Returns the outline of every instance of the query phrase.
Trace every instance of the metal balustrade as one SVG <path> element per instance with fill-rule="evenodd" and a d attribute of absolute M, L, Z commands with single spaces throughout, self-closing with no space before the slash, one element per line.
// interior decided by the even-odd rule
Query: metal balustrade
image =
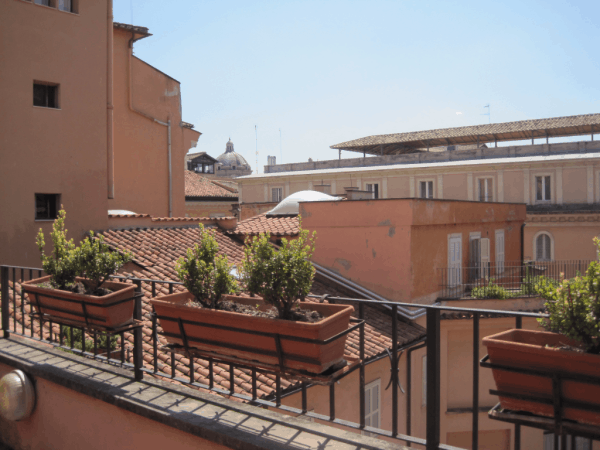
<path fill-rule="evenodd" d="M 281 374 L 241 364 L 233 364 L 216 358 L 189 358 L 187 379 L 176 375 L 176 368 L 183 365 L 176 362 L 175 353 L 171 352 L 170 373 L 162 371 L 158 351 L 164 351 L 159 341 L 159 326 L 156 314 L 145 312 L 144 316 L 151 324 L 149 332 L 151 361 L 143 366 L 143 335 L 141 327 L 128 331 L 117 333 L 121 341 L 120 358 L 111 358 L 109 354 L 101 356 L 98 344 L 98 332 L 81 330 L 82 349 L 75 348 L 73 337 L 74 327 L 68 327 L 70 335 L 69 343 L 65 344 L 64 328 L 43 319 L 28 315 L 33 311 L 21 294 L 19 283 L 43 275 L 42 269 L 0 265 L 2 327 L 5 339 L 14 334 L 49 343 L 57 347 L 88 357 L 133 369 L 138 380 L 146 373 L 172 379 L 184 384 L 240 399 L 256 406 L 276 408 L 287 413 L 296 414 L 384 437 L 394 438 L 409 445 L 421 445 L 429 449 L 453 449 L 448 445 L 440 444 L 440 348 L 440 323 L 442 313 L 465 313 L 471 316 L 473 337 L 472 360 L 473 381 L 472 392 L 472 449 L 478 449 L 479 429 L 479 411 L 480 323 L 482 315 L 496 314 L 505 317 L 515 317 L 515 328 L 521 328 L 523 318 L 537 318 L 546 316 L 536 313 L 430 305 L 418 305 L 426 310 L 427 336 L 404 346 L 398 346 L 398 306 L 415 308 L 414 304 L 339 297 L 327 297 L 326 301 L 333 303 L 342 302 L 354 305 L 358 316 L 357 324 L 365 320 L 365 308 L 386 305 L 390 307 L 392 348 L 390 353 L 365 361 L 365 337 L 364 322 L 358 327 L 360 361 L 338 379 L 344 378 L 355 371 L 359 370 L 357 393 L 360 399 L 359 423 L 337 418 L 335 406 L 337 393 L 335 381 L 329 385 L 329 410 L 327 415 L 309 411 L 307 390 L 311 385 L 310 381 L 302 381 L 298 387 L 285 393 L 281 392 Z M 392 405 L 392 430 L 387 430 L 365 426 L 365 367 L 383 358 L 390 358 L 390 382 Z M 412 396 L 412 352 L 426 347 L 426 437 L 422 438 L 411 436 Z M 117 279 L 135 284 L 137 293 L 141 293 L 146 287 L 146 297 L 156 297 L 160 287 L 168 287 L 169 294 L 182 283 L 167 281 L 116 276 Z M 399 382 L 398 363 L 401 351 L 407 352 L 407 411 L 399 411 Z M 257 379 L 262 374 L 275 375 L 275 395 L 271 398 L 258 398 Z M 251 378 L 251 395 L 234 392 L 234 369 L 246 370 Z M 229 365 L 230 389 L 216 386 L 214 378 L 217 363 Z M 208 360 L 208 383 L 201 383 L 195 380 L 195 366 L 199 359 Z M 284 397 L 301 392 L 301 409 L 285 405 L 282 401 Z M 514 438 L 514 449 L 519 450 L 521 446 L 520 426 L 516 424 Z M 135 308 L 134 319 L 143 320 L 142 302 L 139 297 Z M 398 432 L 401 414 L 405 414 L 407 435 Z M 86 351 L 85 338 L 93 340 L 93 351 Z M 128 341 L 129 333 L 133 333 L 133 347 L 124 345 Z M 38 336 L 34 332 L 34 322 L 39 319 Z M 505 270 L 513 268 L 519 271 L 521 266 L 508 266 Z M 323 296 L 308 296 L 322 300 Z"/>

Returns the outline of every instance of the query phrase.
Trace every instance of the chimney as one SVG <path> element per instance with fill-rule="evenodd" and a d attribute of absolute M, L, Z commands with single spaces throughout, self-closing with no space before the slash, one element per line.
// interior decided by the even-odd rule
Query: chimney
<path fill-rule="evenodd" d="M 374 192 L 361 190 L 357 187 L 352 186 L 350 187 L 345 187 L 346 195 L 347 200 L 354 200 L 373 199 Z"/>

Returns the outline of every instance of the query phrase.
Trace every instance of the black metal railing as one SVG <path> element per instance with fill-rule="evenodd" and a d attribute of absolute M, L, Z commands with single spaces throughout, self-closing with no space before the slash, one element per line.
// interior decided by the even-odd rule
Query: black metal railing
<path fill-rule="evenodd" d="M 535 291 L 535 286 L 541 277 L 546 277 L 556 281 L 585 274 L 591 260 L 571 260 L 569 261 L 532 261 L 523 263 L 519 261 L 515 262 L 484 262 L 467 266 L 457 266 L 438 269 L 439 298 L 446 299 L 475 298 L 498 298 L 499 294 L 505 298 L 516 297 L 533 297 L 538 296 Z"/>
<path fill-rule="evenodd" d="M 304 381 L 283 393 L 281 387 L 281 373 L 220 360 L 216 358 L 190 358 L 176 360 L 176 352 L 170 352 L 170 362 L 164 365 L 165 356 L 157 316 L 147 307 L 143 313 L 141 301 L 136 304 L 135 318 L 145 320 L 152 325 L 134 330 L 133 345 L 129 344 L 127 332 L 119 335 L 121 345 L 120 358 L 116 359 L 99 355 L 96 348 L 97 334 L 82 330 L 83 339 L 90 338 L 94 341 L 94 352 L 85 351 L 85 342 L 81 350 L 74 347 L 72 338 L 69 345 L 64 345 L 62 328 L 49 323 L 39 322 L 39 336 L 34 335 L 33 317 L 29 316 L 30 306 L 20 293 L 19 283 L 42 274 L 41 270 L 9 266 L 0 266 L 2 326 L 5 339 L 14 334 L 43 341 L 79 354 L 134 369 L 138 380 L 145 373 L 172 379 L 184 384 L 240 399 L 256 406 L 276 408 L 285 412 L 320 420 L 380 436 L 398 439 L 409 445 L 422 445 L 429 450 L 455 448 L 440 443 L 441 410 L 440 365 L 441 338 L 440 325 L 443 313 L 469 314 L 473 323 L 472 371 L 473 375 L 472 412 L 472 449 L 478 449 L 479 429 L 480 341 L 480 317 L 492 314 L 514 317 L 516 329 L 522 327 L 523 318 L 538 318 L 544 316 L 535 313 L 452 307 L 436 305 L 418 305 L 426 310 L 427 336 L 403 346 L 399 346 L 399 326 L 398 307 L 415 307 L 411 304 L 327 296 L 325 300 L 331 303 L 343 302 L 354 305 L 357 312 L 359 344 L 359 363 L 335 380 L 344 378 L 358 370 L 359 418 L 358 422 L 341 419 L 336 411 L 336 382 L 329 384 L 329 411 L 322 413 L 309 411 L 308 390 L 311 386 L 310 381 Z M 367 365 L 389 357 L 392 406 L 391 430 L 366 426 L 365 373 Z M 366 360 L 364 323 L 367 308 L 380 308 L 389 307 L 391 322 L 391 352 Z M 422 438 L 411 436 L 413 408 L 412 387 L 412 353 L 424 348 L 426 352 L 426 436 Z M 168 281 L 134 278 L 126 278 L 127 282 L 135 284 L 137 292 L 144 292 L 146 299 L 181 289 L 181 283 Z M 407 352 L 406 435 L 399 432 L 401 412 L 399 408 L 399 374 L 397 368 L 402 350 Z M 275 379 L 275 393 L 270 397 L 260 398 L 257 387 L 258 379 L 265 374 Z M 247 393 L 234 392 L 234 369 L 242 370 L 252 381 Z M 227 366 L 230 382 L 228 390 L 214 381 L 217 364 Z M 201 359 L 208 370 L 207 382 L 198 382 L 195 368 Z M 301 408 L 293 407 L 283 403 L 286 396 L 301 393 Z M 521 446 L 520 425 L 514 427 L 514 449 L 519 450 Z M 150 343 L 143 368 L 142 342 Z M 177 372 L 188 372 L 188 377 L 177 376 Z M 324 301 L 323 296 L 309 296 Z"/>

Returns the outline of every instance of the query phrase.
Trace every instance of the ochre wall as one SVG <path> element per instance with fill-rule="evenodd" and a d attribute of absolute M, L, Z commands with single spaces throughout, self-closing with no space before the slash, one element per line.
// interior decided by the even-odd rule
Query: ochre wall
<path fill-rule="evenodd" d="M 232 216 L 232 205 L 236 202 L 232 199 L 231 201 L 218 202 L 186 201 L 185 206 L 186 210 L 185 217 L 210 217 L 212 213 L 226 216 Z"/>
<path fill-rule="evenodd" d="M 2 2 L 0 17 L 0 40 L 4 43 L 0 60 L 0 96 L 2 103 L 0 114 L 0 209 L 0 264 L 20 265 L 37 267 L 41 265 L 34 237 L 40 227 L 47 233 L 51 230 L 51 222 L 35 220 L 35 193 L 61 194 L 60 201 L 66 209 L 68 234 L 78 242 L 89 229 L 105 228 L 107 221 L 107 112 L 106 77 L 108 25 L 106 0 L 80 1 L 78 15 L 28 2 L 11 0 Z M 33 107 L 33 80 L 59 84 L 59 109 Z"/>
<path fill-rule="evenodd" d="M 128 99 L 131 93 L 133 107 L 147 115 L 165 123 L 171 119 L 172 210 L 172 217 L 185 217 L 184 170 L 181 163 L 190 147 L 193 136 L 200 134 L 181 126 L 181 95 L 179 82 L 169 77 L 135 57 L 131 58 L 132 84 L 130 88 L 129 43 L 132 34 L 115 28 L 114 37 L 114 98 L 115 198 L 109 201 L 109 209 L 125 209 L 141 214 L 150 214 L 155 217 L 169 217 L 168 128 L 148 118 L 131 110 Z"/>
<path fill-rule="evenodd" d="M 258 215 L 264 212 L 266 212 L 274 208 L 278 204 L 274 202 L 269 202 L 267 203 L 253 203 L 249 204 L 245 203 L 240 204 L 241 210 L 239 220 L 241 221 Z"/>
<path fill-rule="evenodd" d="M 15 450 L 36 449 L 44 449 L 79 450 L 84 447 L 89 450 L 122 449 L 150 449 L 173 448 L 175 442 L 177 449 L 190 449 L 223 450 L 228 448 L 200 438 L 138 415 L 43 379 L 37 378 L 35 382 L 36 396 L 36 404 L 33 414 L 28 418 L 19 422 L 10 422 L 0 419 L 0 432 L 4 443 Z M 13 370 L 10 366 L 0 365 L 0 377 Z"/>
<path fill-rule="evenodd" d="M 300 209 L 305 229 L 317 232 L 316 250 L 313 258 L 316 263 L 328 268 L 390 300 L 409 302 L 430 302 L 435 300 L 440 287 L 440 269 L 448 267 L 448 235 L 460 232 L 462 237 L 463 265 L 468 263 L 469 232 L 481 232 L 481 237 L 490 239 L 490 261 L 495 261 L 495 229 L 505 230 L 505 261 L 514 261 L 520 259 L 520 227 L 525 218 L 525 205 L 432 200 L 390 199 L 386 200 L 301 203 Z"/>

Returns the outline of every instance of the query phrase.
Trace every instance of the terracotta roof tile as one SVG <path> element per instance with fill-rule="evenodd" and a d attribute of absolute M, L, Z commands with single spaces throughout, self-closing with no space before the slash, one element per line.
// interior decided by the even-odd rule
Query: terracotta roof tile
<path fill-rule="evenodd" d="M 213 182 L 209 179 L 189 170 L 185 170 L 185 197 L 214 197 L 219 198 L 223 197 L 230 198 L 237 198 L 238 196 L 237 192 L 232 192 L 232 189 L 227 189 Z"/>
<path fill-rule="evenodd" d="M 277 236 L 296 236 L 299 232 L 299 221 L 298 216 L 268 216 L 264 213 L 257 216 L 238 222 L 236 228 L 227 232 L 228 234 L 237 235 L 256 235 L 260 233 L 268 232 L 272 235 Z"/>
<path fill-rule="evenodd" d="M 156 280 L 177 281 L 174 265 L 176 260 L 185 253 L 186 249 L 199 239 L 197 228 L 179 227 L 174 228 L 115 230 L 108 230 L 101 233 L 109 244 L 118 249 L 131 251 L 147 268 L 122 275 Z M 367 359 L 371 359 L 383 353 L 392 346 L 391 335 L 391 317 L 385 312 L 375 307 L 366 306 L 365 311 L 365 351 Z M 142 290 L 145 295 L 142 303 L 144 364 L 149 369 L 153 369 L 152 327 L 152 308 L 148 301 L 153 296 L 152 283 L 142 282 Z M 227 255 L 230 262 L 239 264 L 243 253 L 243 245 L 216 228 L 211 229 L 219 245 L 219 253 Z M 426 330 L 417 325 L 413 325 L 398 321 L 399 345 L 407 344 L 424 336 Z M 251 371 L 243 369 L 234 369 L 234 392 L 251 396 Z M 273 375 L 258 372 L 257 379 L 258 396 L 262 398 L 274 396 L 276 385 Z M 160 348 L 168 343 L 161 334 L 163 329 L 158 325 L 159 340 L 158 363 L 159 371 L 171 376 L 171 355 Z M 338 288 L 334 282 L 324 283 L 316 279 L 310 293 L 318 295 L 346 296 L 346 292 Z M 214 364 L 214 384 L 224 390 L 229 390 L 229 366 L 225 364 Z M 194 358 L 194 380 L 208 385 L 208 361 Z M 345 354 L 354 357 L 359 357 L 359 331 L 354 331 L 348 335 Z M 24 306 L 24 315 L 20 314 L 20 285 L 16 282 L 17 303 L 17 321 L 31 327 L 30 306 L 27 302 Z M 189 361 L 185 356 L 175 354 L 175 376 L 189 378 Z M 295 387 L 297 383 L 293 380 L 280 379 L 282 391 Z M 133 346 L 133 335 L 126 332 L 123 345 L 131 350 Z M 168 286 L 156 284 L 156 295 L 169 293 Z M 12 304 L 13 296 L 12 282 L 9 282 L 9 297 Z M 173 285 L 174 292 L 183 291 L 183 285 Z M 39 321 L 34 321 L 34 329 L 39 335 Z M 58 335 L 58 329 L 56 325 L 54 332 Z M 359 308 L 355 308 L 355 317 Z"/>

